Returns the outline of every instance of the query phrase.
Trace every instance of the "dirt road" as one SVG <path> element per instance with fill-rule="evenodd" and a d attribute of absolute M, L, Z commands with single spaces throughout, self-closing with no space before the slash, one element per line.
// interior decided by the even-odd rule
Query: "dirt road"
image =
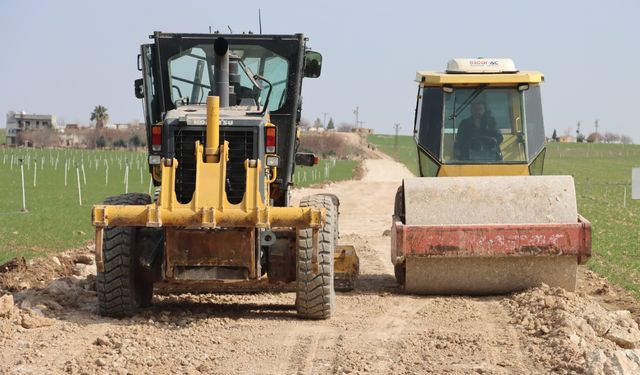
<path fill-rule="evenodd" d="M 99 317 L 95 313 L 93 266 L 81 256 L 90 254 L 87 249 L 71 251 L 54 259 L 37 260 L 20 271 L 6 272 L 0 280 L 0 291 L 22 289 L 0 299 L 0 373 L 33 374 L 81 373 L 156 374 L 184 373 L 309 374 L 341 373 L 526 374 L 553 373 L 629 374 L 640 373 L 640 337 L 637 302 L 589 271 L 581 270 L 579 292 L 571 293 L 544 287 L 509 296 L 475 298 L 467 297 L 421 297 L 402 294 L 395 282 L 389 256 L 389 237 L 382 234 L 389 227 L 395 191 L 402 178 L 411 175 L 403 166 L 388 159 L 365 160 L 363 180 L 334 184 L 321 189 L 306 189 L 294 192 L 294 201 L 304 195 L 322 191 L 337 194 L 341 201 L 341 242 L 355 245 L 361 260 L 361 276 L 356 292 L 338 293 L 336 317 L 326 321 L 301 321 L 294 316 L 294 294 L 218 295 L 156 297 L 154 307 L 131 319 L 118 320 Z M 59 277 L 73 273 L 81 276 Z M 619 310 L 621 306 L 635 311 Z"/>

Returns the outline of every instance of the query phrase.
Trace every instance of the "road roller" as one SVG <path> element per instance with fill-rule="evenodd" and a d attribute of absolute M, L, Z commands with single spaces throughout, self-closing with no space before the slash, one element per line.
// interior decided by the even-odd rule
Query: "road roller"
<path fill-rule="evenodd" d="M 449 60 L 445 72 L 419 71 L 416 77 L 418 89 L 414 131 L 420 177 L 404 179 L 396 194 L 391 233 L 391 257 L 397 280 L 407 293 L 430 294 L 488 295 L 512 292 L 543 284 L 575 291 L 577 266 L 586 263 L 591 254 L 591 226 L 588 220 L 578 214 L 573 177 L 544 175 L 545 143 L 540 87 L 544 80 L 543 74 L 535 71 L 519 71 L 511 59 L 493 58 L 460 58 Z"/>

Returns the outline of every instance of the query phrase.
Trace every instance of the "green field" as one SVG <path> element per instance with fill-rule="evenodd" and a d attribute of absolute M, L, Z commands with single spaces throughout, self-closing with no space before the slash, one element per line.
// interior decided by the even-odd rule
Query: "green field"
<path fill-rule="evenodd" d="M 51 150 L 1 149 L 0 154 L 0 172 L 3 177 L 0 183 L 0 228 L 0 262 L 17 255 L 33 256 L 50 251 L 60 250 L 81 245 L 92 238 L 93 232 L 90 223 L 90 208 L 93 203 L 101 202 L 105 197 L 125 192 L 124 176 L 126 162 L 130 164 L 128 191 L 138 191 L 147 192 L 149 188 L 149 175 L 146 168 L 145 155 L 141 153 L 74 150 Z M 21 172 L 18 158 L 24 159 L 25 194 L 27 213 L 22 213 Z M 78 173 L 80 177 L 80 185 L 82 197 L 82 206 L 80 206 L 78 191 Z M 65 186 L 65 165 L 67 165 L 67 182 Z M 34 176 L 37 182 L 34 187 Z"/>
<path fill-rule="evenodd" d="M 640 298 L 640 202 L 631 200 L 631 167 L 640 167 L 640 145 L 556 143 L 549 143 L 547 147 L 545 166 L 545 174 L 554 175 L 573 175 L 575 180 L 579 213 L 592 222 L 593 248 L 593 256 L 587 265 L 592 269 L 605 276 L 613 282 L 633 292 Z M 417 169 L 412 136 L 400 136 L 398 151 L 407 153 L 395 158 L 405 164 L 415 173 Z M 376 144 L 384 152 L 394 156 L 393 136 L 375 135 L 369 137 L 369 142 Z"/>
<path fill-rule="evenodd" d="M 320 160 L 318 165 L 311 167 L 305 167 L 297 166 L 294 175 L 294 182 L 296 187 L 305 187 L 330 181 L 339 181 L 352 179 L 355 174 L 358 162 L 354 160 Z"/>
<path fill-rule="evenodd" d="M 0 197 L 0 263 L 17 255 L 30 257 L 83 245 L 93 239 L 93 229 L 90 223 L 90 209 L 92 204 L 103 202 L 105 197 L 125 193 L 124 177 L 127 161 L 130 166 L 128 184 L 128 192 L 150 192 L 150 176 L 147 171 L 146 153 L 109 151 L 71 150 L 37 150 L 0 148 Z M 335 161 L 327 160 L 314 167 L 300 167 L 296 172 L 295 181 L 297 186 L 306 186 L 333 180 L 351 179 L 357 165 L 356 161 Z M 22 212 L 21 174 L 18 158 L 24 159 L 25 192 L 27 213 Z M 80 177 L 82 207 L 79 202 L 78 189 L 78 173 Z M 65 186 L 65 163 L 67 166 L 67 183 Z M 34 174 L 37 183 L 34 187 Z M 37 173 L 34 166 L 37 162 Z M 84 175 L 81 169 L 84 164 Z"/>
<path fill-rule="evenodd" d="M 0 128 L 0 145 L 2 145 L 6 143 L 6 128 Z"/>

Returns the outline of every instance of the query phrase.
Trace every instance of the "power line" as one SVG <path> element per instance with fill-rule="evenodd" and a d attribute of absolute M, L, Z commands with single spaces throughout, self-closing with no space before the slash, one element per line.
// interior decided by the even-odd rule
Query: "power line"
<path fill-rule="evenodd" d="M 323 116 L 323 128 L 326 128 L 326 116 L 330 113 L 325 112 L 321 112 L 321 113 Z"/>
<path fill-rule="evenodd" d="M 395 130 L 394 147 L 394 151 L 396 159 L 397 159 L 398 149 L 399 129 L 401 128 L 400 123 L 395 123 L 394 126 Z"/>
<path fill-rule="evenodd" d="M 355 116 L 355 127 L 358 128 L 360 123 L 359 120 L 359 108 L 357 105 L 356 107 L 353 111 L 353 112 Z"/>

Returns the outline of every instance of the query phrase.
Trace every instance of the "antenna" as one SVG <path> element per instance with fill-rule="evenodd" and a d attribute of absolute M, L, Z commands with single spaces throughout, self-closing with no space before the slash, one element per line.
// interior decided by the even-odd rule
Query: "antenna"
<path fill-rule="evenodd" d="M 259 33 L 262 34 L 262 30 L 261 15 L 261 10 L 259 7 Z"/>

